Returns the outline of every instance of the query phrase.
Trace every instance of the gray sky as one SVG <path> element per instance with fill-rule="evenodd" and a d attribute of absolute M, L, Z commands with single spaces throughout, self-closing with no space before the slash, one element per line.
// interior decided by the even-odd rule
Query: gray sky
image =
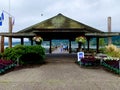
<path fill-rule="evenodd" d="M 42 21 L 52 17 L 58 14 L 59 13 L 61 13 L 66 16 L 73 19 L 85 24 L 103 31 L 107 32 L 107 17 L 111 16 L 112 18 L 112 31 L 115 32 L 120 32 L 120 0 L 10 0 L 10 12 L 15 18 L 15 24 L 13 28 L 14 33 L 15 32 L 25 28 Z M 2 13 L 2 10 L 9 12 L 9 0 L 0 0 L 0 13 Z M 8 16 L 7 14 L 3 14 L 5 15 L 5 19 L 3 23 L 3 26 L 0 26 L 0 32 L 8 32 Z M 43 16 L 40 15 L 43 14 Z"/>

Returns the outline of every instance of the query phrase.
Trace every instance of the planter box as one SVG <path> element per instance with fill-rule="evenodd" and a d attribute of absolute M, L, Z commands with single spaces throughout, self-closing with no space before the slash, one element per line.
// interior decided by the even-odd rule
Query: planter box
<path fill-rule="evenodd" d="M 9 71 L 15 67 L 17 65 L 10 60 L 0 60 L 0 74 L 3 74 Z"/>
<path fill-rule="evenodd" d="M 120 74 L 119 63 L 120 61 L 118 60 L 105 60 L 107 61 L 103 60 L 102 62 L 102 66 L 103 66 L 110 71 L 112 71 L 114 73 Z"/>
<path fill-rule="evenodd" d="M 81 66 L 100 66 L 100 59 L 97 59 L 93 57 L 94 58 L 82 58 L 81 61 Z"/>

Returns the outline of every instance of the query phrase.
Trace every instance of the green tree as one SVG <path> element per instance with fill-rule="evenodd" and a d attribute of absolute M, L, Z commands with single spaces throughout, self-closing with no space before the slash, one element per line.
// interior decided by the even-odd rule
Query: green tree
<path fill-rule="evenodd" d="M 105 46 L 105 42 L 104 38 L 100 38 L 99 40 L 99 44 L 101 47 Z"/>

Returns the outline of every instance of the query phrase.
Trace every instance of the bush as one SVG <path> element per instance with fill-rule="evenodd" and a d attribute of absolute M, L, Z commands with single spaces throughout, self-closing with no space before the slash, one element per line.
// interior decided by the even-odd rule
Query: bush
<path fill-rule="evenodd" d="M 10 60 L 14 60 L 15 62 L 18 58 L 20 62 L 20 64 L 30 64 L 34 63 L 32 64 L 37 63 L 43 63 L 44 62 L 45 54 L 45 50 L 42 46 L 38 45 L 31 46 L 19 45 L 14 46 L 16 47 L 10 48 L 6 48 L 3 54 L 5 59 Z"/>
<path fill-rule="evenodd" d="M 2 57 L 2 53 L 0 53 L 0 60 Z"/>

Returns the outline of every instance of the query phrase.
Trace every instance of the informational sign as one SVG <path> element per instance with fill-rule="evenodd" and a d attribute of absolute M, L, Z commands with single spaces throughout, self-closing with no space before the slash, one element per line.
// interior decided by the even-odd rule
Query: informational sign
<path fill-rule="evenodd" d="M 84 58 L 84 52 L 79 52 L 77 53 L 78 61 L 81 61 L 81 58 Z"/>

